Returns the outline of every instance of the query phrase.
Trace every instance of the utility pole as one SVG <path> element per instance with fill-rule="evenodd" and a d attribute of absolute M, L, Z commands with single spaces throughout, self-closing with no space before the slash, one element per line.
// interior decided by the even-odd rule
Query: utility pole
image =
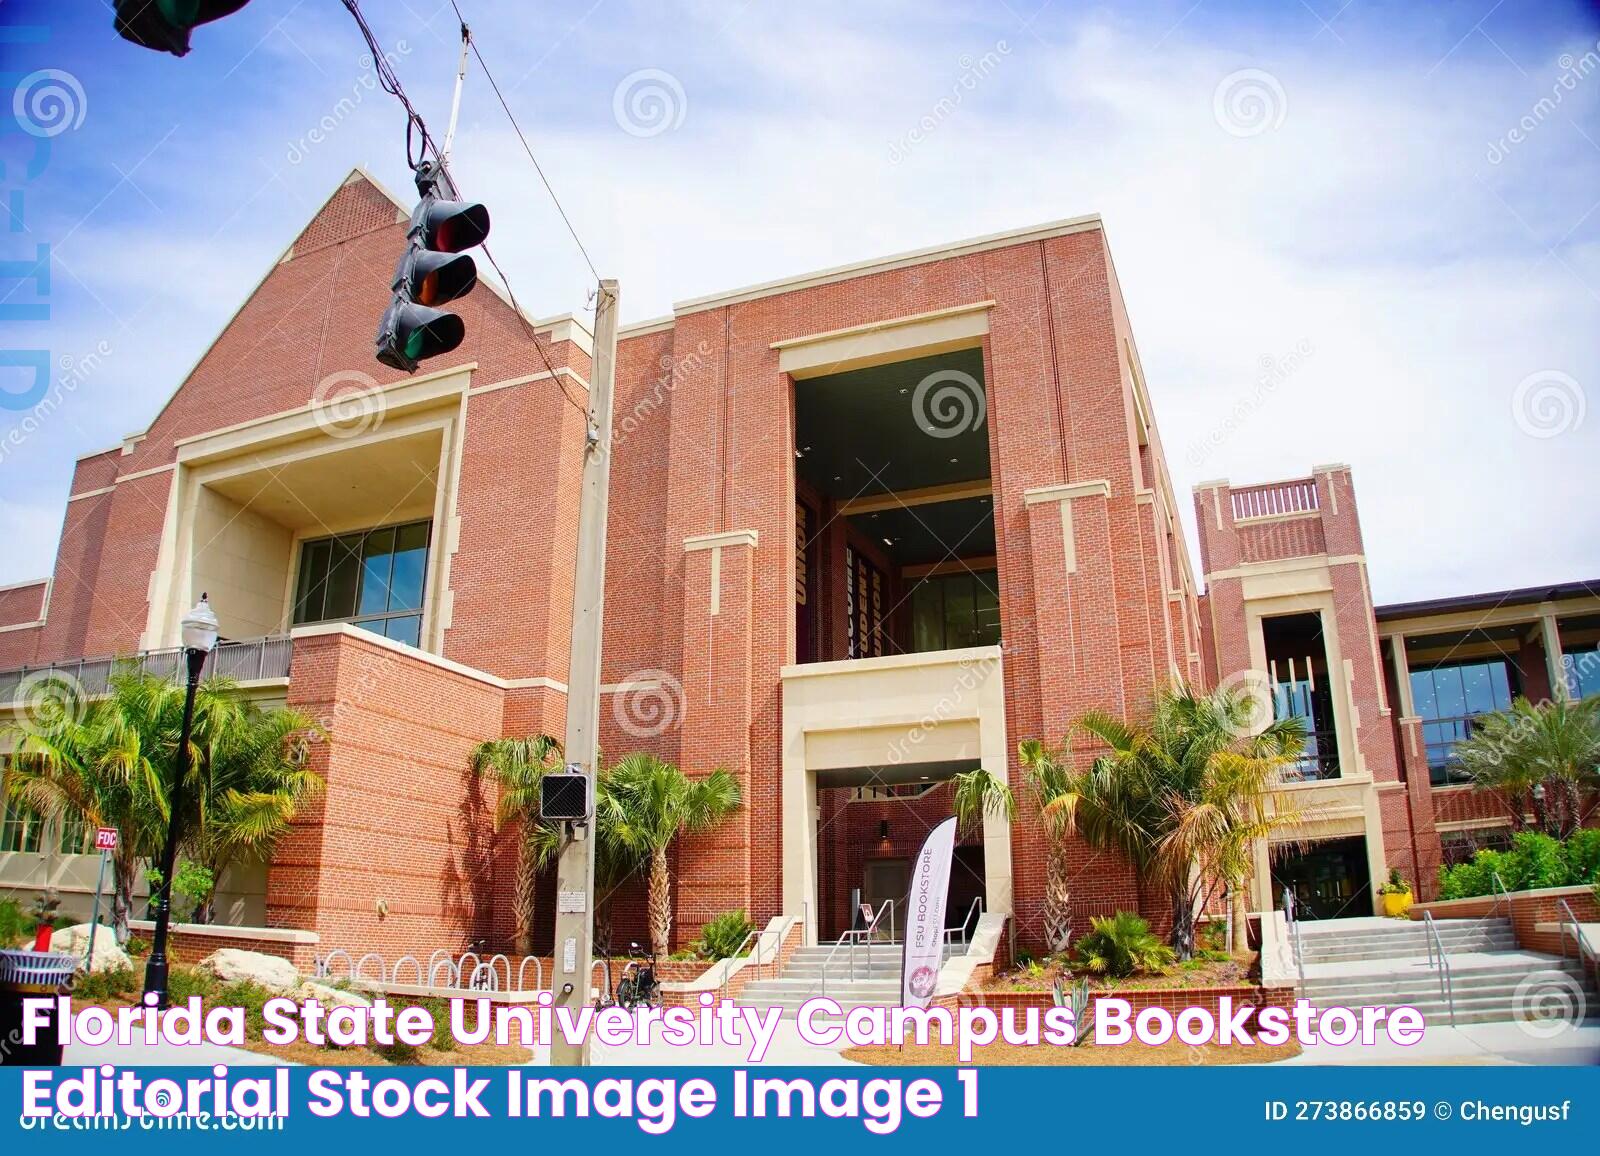
<path fill-rule="evenodd" d="M 590 383 L 587 440 L 582 476 L 572 613 L 565 741 L 567 769 L 587 776 L 591 819 L 585 824 L 568 824 L 557 867 L 557 904 L 552 991 L 554 1008 L 567 1007 L 574 1017 L 589 1001 L 592 952 L 596 833 L 593 811 L 598 743 L 599 698 L 612 411 L 618 319 L 618 282 L 612 278 L 599 281 L 595 318 L 593 371 Z M 570 1046 L 558 1031 L 552 1038 L 550 1061 L 553 1065 L 588 1065 L 590 1055 L 589 1041 Z"/>

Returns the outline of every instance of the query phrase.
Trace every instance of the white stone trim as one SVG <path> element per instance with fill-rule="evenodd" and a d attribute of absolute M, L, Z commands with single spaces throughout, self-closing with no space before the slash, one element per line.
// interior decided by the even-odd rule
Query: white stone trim
<path fill-rule="evenodd" d="M 361 629 L 348 621 L 295 626 L 289 633 L 292 640 L 342 635 L 381 649 L 386 649 L 438 668 L 503 690 L 509 688 L 506 680 L 420 649 Z"/>
<path fill-rule="evenodd" d="M 1038 487 L 1024 491 L 1024 500 L 1026 505 L 1033 505 L 1082 497 L 1110 497 L 1111 485 L 1107 479 L 1093 479 L 1069 483 L 1064 483 Z"/>
<path fill-rule="evenodd" d="M 1083 232 L 1101 230 L 1102 224 L 1098 213 L 978 237 L 831 268 L 787 278 L 753 284 L 742 288 L 674 303 L 674 315 L 681 315 L 744 302 L 771 295 L 824 285 L 869 274 L 885 272 L 931 262 Z"/>
<path fill-rule="evenodd" d="M 752 529 L 721 532 L 687 537 L 683 541 L 683 549 L 687 552 L 702 550 L 711 550 L 735 546 L 757 546 L 758 532 Z"/>
<path fill-rule="evenodd" d="M 69 504 L 73 502 L 91 497 L 112 493 L 115 491 L 115 482 L 111 485 L 87 490 L 72 494 L 70 494 L 67 500 Z"/>
<path fill-rule="evenodd" d="M 201 935 L 227 939 L 251 940 L 289 944 L 313 945 L 320 943 L 320 933 L 301 929 L 264 927 L 249 927 L 215 924 L 174 923 L 170 925 L 170 932 L 179 935 Z M 129 919 L 128 924 L 130 929 L 140 931 L 154 931 L 154 921 L 146 919 Z"/>

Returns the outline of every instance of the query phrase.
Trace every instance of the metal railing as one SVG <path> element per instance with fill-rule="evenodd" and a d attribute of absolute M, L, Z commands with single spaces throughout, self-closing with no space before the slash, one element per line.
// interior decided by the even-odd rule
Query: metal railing
<path fill-rule="evenodd" d="M 1303 948 L 1299 928 L 1299 923 L 1295 912 L 1296 898 L 1294 892 L 1286 886 L 1283 890 L 1283 904 L 1290 941 L 1291 950 L 1297 966 L 1301 992 L 1306 988 L 1306 978 Z"/>
<path fill-rule="evenodd" d="M 121 656 L 89 658 L 0 670 L 0 703 L 16 701 L 27 694 L 30 687 L 55 679 L 71 684 L 76 694 L 91 696 L 105 695 L 109 690 L 113 675 L 125 671 L 150 674 L 175 680 L 181 677 L 183 667 L 182 648 L 175 647 Z M 268 636 L 259 639 L 220 642 L 206 665 L 206 677 L 226 677 L 241 681 L 288 677 L 293 646 L 289 636 Z"/>
<path fill-rule="evenodd" d="M 753 944 L 748 965 L 754 968 L 756 978 L 760 979 L 760 969 L 763 965 L 762 954 L 762 945 L 770 935 L 777 939 L 770 962 L 775 965 L 781 958 L 782 952 L 783 934 L 782 930 L 762 929 L 752 929 L 744 938 L 736 950 L 724 962 L 721 989 L 723 1001 L 727 999 L 730 982 L 733 971 L 733 961 L 742 957 L 746 947 Z"/>
<path fill-rule="evenodd" d="M 982 915 L 983 907 L 983 896 L 975 896 L 960 926 L 943 929 L 945 956 L 953 954 L 954 938 L 959 934 L 963 950 L 971 946 L 971 937 L 975 932 L 975 920 Z"/>
<path fill-rule="evenodd" d="M 1306 478 L 1267 483 L 1230 489 L 1233 516 L 1236 521 L 1256 518 L 1277 517 L 1316 512 L 1319 507 L 1319 498 L 1315 478 Z"/>
<path fill-rule="evenodd" d="M 1510 895 L 1503 881 L 1496 870 L 1490 869 L 1490 875 L 1492 903 L 1488 914 L 1485 918 L 1492 918 L 1498 910 L 1501 899 L 1505 899 L 1509 911 L 1510 905 Z"/>
<path fill-rule="evenodd" d="M 1452 1026 L 1456 1025 L 1456 1009 L 1453 988 L 1453 977 L 1450 964 L 1431 912 L 1424 911 L 1423 920 L 1427 941 L 1429 966 L 1439 971 L 1441 993 L 1447 1000 Z"/>
<path fill-rule="evenodd" d="M 867 946 L 867 970 L 871 972 L 873 936 L 885 914 L 889 915 L 890 942 L 893 943 L 894 929 L 893 917 L 894 903 L 886 900 L 879 907 L 866 927 L 849 930 L 842 934 L 824 960 L 819 989 L 820 994 L 826 995 L 826 986 L 831 964 L 840 949 L 848 944 L 849 976 L 852 982 L 855 978 L 855 957 L 857 944 L 864 940 Z"/>
<path fill-rule="evenodd" d="M 1577 951 L 1577 960 L 1581 969 L 1586 962 L 1594 968 L 1596 984 L 1600 986 L 1600 956 L 1589 945 L 1583 933 L 1583 926 L 1568 902 L 1565 898 L 1560 898 L 1558 902 L 1564 916 L 1559 925 L 1559 931 L 1563 958 L 1567 958 L 1567 948 L 1566 939 L 1567 929 L 1571 927 Z"/>

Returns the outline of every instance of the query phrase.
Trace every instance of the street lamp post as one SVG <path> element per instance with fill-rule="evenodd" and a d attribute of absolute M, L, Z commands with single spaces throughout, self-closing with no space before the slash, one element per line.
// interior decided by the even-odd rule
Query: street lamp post
<path fill-rule="evenodd" d="M 160 885 L 157 900 L 152 949 L 146 968 L 144 993 L 156 995 L 155 1007 L 164 1008 L 168 1005 L 169 962 L 167 956 L 171 894 L 179 836 L 184 787 L 190 766 L 189 750 L 196 694 L 201 672 L 206 659 L 218 641 L 218 621 L 207 600 L 203 593 L 200 601 L 180 623 L 187 674 L 186 693 L 179 741 L 174 766 L 174 777 L 169 794 L 169 820 L 160 866 Z"/>

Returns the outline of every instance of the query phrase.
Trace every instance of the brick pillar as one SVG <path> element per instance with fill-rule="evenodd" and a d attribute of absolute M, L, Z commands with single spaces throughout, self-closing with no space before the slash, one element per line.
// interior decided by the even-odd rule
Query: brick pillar
<path fill-rule="evenodd" d="M 711 916 L 742 907 L 757 922 L 771 913 L 754 911 L 750 832 L 753 815 L 769 816 L 779 808 L 780 799 L 758 797 L 750 771 L 750 732 L 752 717 L 752 585 L 757 535 L 752 530 L 689 537 L 684 543 L 683 628 L 683 723 L 680 733 L 680 764 L 687 774 L 703 774 L 720 767 L 738 776 L 745 795 L 743 808 L 711 832 L 682 839 L 675 882 L 674 942 L 687 942 Z"/>
<path fill-rule="evenodd" d="M 1442 848 L 1435 824 L 1434 802 L 1422 730 L 1422 720 L 1414 716 L 1398 719 L 1405 783 L 1404 796 L 1386 790 L 1382 795 L 1386 849 L 1389 865 L 1397 867 L 1412 880 L 1415 897 L 1422 900 L 1433 898 L 1436 891 L 1438 867 L 1442 861 Z M 1409 824 L 1404 816 L 1392 818 L 1390 812 L 1396 797 L 1404 797 L 1409 804 Z"/>

